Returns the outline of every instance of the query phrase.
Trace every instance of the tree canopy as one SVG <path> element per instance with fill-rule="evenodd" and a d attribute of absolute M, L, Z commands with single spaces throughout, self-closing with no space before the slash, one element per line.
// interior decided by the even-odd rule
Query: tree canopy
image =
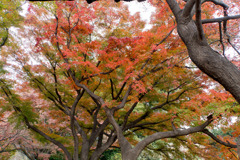
<path fill-rule="evenodd" d="M 5 127 L 15 127 L 14 131 L 6 136 L 7 132 L 1 133 L 0 142 L 11 142 L 20 129 L 36 143 L 35 147 L 39 154 L 34 154 L 34 150 L 28 151 L 29 145 L 23 149 L 30 159 L 35 159 L 40 153 L 51 160 L 57 154 L 62 158 L 61 152 L 69 160 L 103 159 L 108 154 L 120 152 L 123 160 L 133 160 L 138 158 L 187 159 L 236 159 L 240 155 L 237 151 L 239 131 L 239 121 L 240 81 L 238 41 L 239 27 L 239 1 L 199 0 L 177 1 L 173 0 L 161 1 L 151 0 L 147 2 L 154 6 L 156 10 L 150 21 L 151 29 L 145 29 L 146 22 L 142 20 L 139 13 L 131 15 L 125 2 L 116 3 L 112 1 L 99 1 L 89 4 L 85 1 L 30 2 L 28 8 L 28 12 L 18 30 L 18 35 L 12 36 L 12 43 L 7 46 L 2 46 L 1 51 L 2 65 L 1 63 L 0 94 L 1 118 L 6 123 Z M 14 144 L 0 147 L 0 153 L 13 149 Z M 41 149 L 48 144 L 54 145 L 54 148 Z M 14 24 L 10 24 L 1 28 L 8 28 Z M 229 53 L 230 48 L 234 49 Z"/>

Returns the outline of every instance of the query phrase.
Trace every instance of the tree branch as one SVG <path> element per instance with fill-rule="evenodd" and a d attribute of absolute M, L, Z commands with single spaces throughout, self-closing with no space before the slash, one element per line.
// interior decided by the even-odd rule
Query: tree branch
<path fill-rule="evenodd" d="M 232 16 L 227 16 L 218 18 L 210 19 L 205 19 L 201 21 L 203 23 L 201 24 L 214 23 L 219 23 L 220 22 L 229 20 L 234 19 L 239 19 L 240 17 L 240 15 L 236 15 Z"/>
<path fill-rule="evenodd" d="M 95 149 L 92 155 L 91 156 L 90 160 L 99 160 L 99 158 L 105 150 L 107 150 L 114 142 L 115 141 L 116 141 L 117 136 L 118 135 L 114 134 L 109 138 L 108 138 L 107 142 L 103 144 L 100 148 Z"/>
<path fill-rule="evenodd" d="M 201 125 L 196 127 L 192 127 L 187 129 L 176 129 L 175 131 L 159 132 L 149 136 L 140 142 L 132 149 L 132 153 L 134 153 L 136 157 L 140 154 L 143 149 L 149 144 L 155 141 L 156 140 L 166 138 L 174 138 L 180 136 L 182 136 L 198 132 L 202 132 L 205 128 L 206 127 L 213 121 L 213 119 L 212 115 L 211 115 L 207 117 L 207 121 Z"/>
<path fill-rule="evenodd" d="M 31 125 L 30 124 L 27 118 L 24 116 L 24 119 L 25 123 L 28 127 L 29 128 L 35 132 L 39 134 L 45 138 L 47 140 L 58 146 L 60 148 L 61 148 L 67 157 L 68 160 L 71 160 L 72 158 L 71 154 L 68 151 L 63 145 L 63 144 L 50 137 L 40 130 L 35 127 Z"/>
<path fill-rule="evenodd" d="M 219 0 L 207 0 L 205 1 L 212 2 L 216 5 L 220 5 L 221 6 L 225 9 L 229 8 L 228 5 L 226 5 L 223 1 Z"/>
<path fill-rule="evenodd" d="M 8 28 L 6 28 L 7 35 L 5 36 L 7 37 L 2 38 L 2 43 L 0 44 L 0 48 L 6 44 L 8 37 L 9 32 L 8 34 Z"/>
<path fill-rule="evenodd" d="M 131 145 L 125 137 L 124 138 L 123 132 L 120 126 L 118 125 L 113 116 L 113 112 L 114 114 L 113 110 L 110 109 L 106 107 L 104 107 L 104 109 L 111 124 L 112 124 L 116 131 L 119 143 L 120 146 L 123 159 L 125 159 L 125 156 L 127 152 L 132 149 Z"/>
<path fill-rule="evenodd" d="M 118 110 L 124 107 L 127 101 L 127 99 L 129 95 L 132 88 L 131 89 L 131 85 L 130 85 L 127 91 L 124 96 L 123 100 L 122 100 L 121 104 L 120 104 L 114 109 Z"/>
<path fill-rule="evenodd" d="M 72 106 L 70 116 L 70 125 L 74 141 L 74 148 L 73 159 L 78 159 L 78 151 L 79 153 L 78 148 L 79 142 L 77 134 L 74 123 L 75 119 L 74 117 L 75 115 L 75 110 L 77 105 L 83 94 L 78 93 L 78 94 Z M 84 131 L 82 129 L 82 134 L 81 134 L 83 138 L 83 142 L 84 140 L 85 142 L 87 137 Z"/>
<path fill-rule="evenodd" d="M 196 23 L 198 31 L 198 35 L 201 41 L 203 38 L 204 34 L 201 21 L 201 0 L 196 0 Z"/>
<path fill-rule="evenodd" d="M 136 125 L 133 124 L 134 125 L 127 127 L 129 128 L 125 128 L 125 130 L 137 127 L 151 126 L 165 122 L 171 119 L 172 118 L 167 118 L 169 119 L 165 119 L 157 122 L 146 122 L 138 124 L 134 124 Z"/>
<path fill-rule="evenodd" d="M 109 71 L 97 73 L 86 77 L 84 77 L 80 80 L 82 81 L 95 77 L 99 75 L 106 75 L 111 73 L 120 67 L 120 65 L 116 66 L 114 69 L 110 69 Z"/>
<path fill-rule="evenodd" d="M 124 82 L 119 92 L 118 91 L 116 98 L 115 96 L 115 100 L 119 98 L 123 90 L 126 85 L 126 82 Z"/>
<path fill-rule="evenodd" d="M 99 128 L 92 132 L 92 133 L 89 139 L 90 143 L 90 147 L 95 141 L 95 140 L 98 136 L 104 129 L 109 123 L 109 121 L 107 118 L 100 126 Z"/>
<path fill-rule="evenodd" d="M 236 52 L 240 55 L 240 53 L 237 48 L 236 48 L 234 44 L 231 43 L 230 38 L 230 36 L 227 40 L 228 42 Z"/>
<path fill-rule="evenodd" d="M 188 0 L 186 4 L 183 9 L 183 14 L 182 12 L 183 17 L 189 17 L 191 14 L 191 12 L 193 8 L 196 1 L 197 0 Z"/>
<path fill-rule="evenodd" d="M 176 0 L 166 0 L 168 5 L 169 5 L 169 6 L 175 17 L 178 17 L 178 14 L 181 10 Z"/>
<path fill-rule="evenodd" d="M 222 27 L 221 22 L 219 22 L 219 30 L 220 36 L 219 34 L 220 38 L 220 42 L 222 46 L 223 50 L 223 55 L 226 59 L 225 52 L 225 47 L 223 41 Z"/>
<path fill-rule="evenodd" d="M 17 106 L 15 106 L 17 105 L 10 100 L 12 100 L 11 97 L 17 98 L 12 94 L 12 93 L 8 87 L 5 88 L 8 90 L 6 90 L 2 87 L 3 90 L 5 95 L 6 95 L 9 100 L 8 101 L 13 104 L 12 105 L 15 111 L 16 112 L 21 114 L 22 117 L 23 115 L 23 119 L 28 128 L 44 137 L 45 139 L 51 142 L 63 150 L 63 151 L 67 157 L 68 160 L 71 160 L 72 158 L 71 154 L 70 153 L 63 145 L 63 144 L 56 140 L 52 138 L 37 128 L 30 124 L 29 120 L 28 120 L 27 116 L 24 115 L 21 109 Z"/>
<path fill-rule="evenodd" d="M 111 89 L 111 93 L 112 99 L 115 99 L 114 94 L 114 88 L 112 79 L 110 78 Z"/>
<path fill-rule="evenodd" d="M 237 148 L 237 145 L 231 144 L 228 142 L 227 143 L 223 141 L 218 138 L 213 134 L 211 132 L 210 133 L 208 129 L 204 129 L 202 132 L 209 136 L 214 140 L 220 144 L 224 145 L 225 146 L 233 148 Z"/>
<path fill-rule="evenodd" d="M 82 84 L 81 84 L 75 80 L 75 84 L 79 87 L 83 88 L 95 102 L 100 106 L 102 106 L 104 103 L 105 105 L 105 103 L 101 97 L 99 96 L 98 96 L 91 91 L 86 85 Z"/>

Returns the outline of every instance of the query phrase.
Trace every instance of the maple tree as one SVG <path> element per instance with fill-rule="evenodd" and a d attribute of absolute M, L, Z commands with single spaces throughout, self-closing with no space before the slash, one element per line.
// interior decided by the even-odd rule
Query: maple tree
<path fill-rule="evenodd" d="M 223 45 L 222 38 L 223 32 L 227 37 L 228 42 L 232 45 L 230 41 L 230 36 L 227 30 L 227 24 L 228 20 L 235 19 L 239 19 L 240 15 L 228 16 L 228 10 L 229 6 L 222 0 L 184 0 L 186 4 L 182 10 L 177 0 L 167 0 L 167 3 L 171 9 L 178 24 L 178 33 L 188 49 L 189 55 L 191 59 L 198 67 L 202 71 L 225 87 L 225 89 L 231 93 L 239 103 L 240 101 L 240 95 L 239 82 L 240 76 L 239 69 L 234 65 L 226 59 L 220 55 L 214 50 L 210 47 L 204 35 L 202 24 L 211 23 L 219 23 L 220 31 L 221 36 L 220 40 Z M 201 10 L 202 5 L 207 2 L 210 2 L 220 6 L 223 8 L 224 17 L 218 18 L 209 19 L 201 20 L 202 15 Z M 98 0 L 87 0 L 88 4 Z M 238 2 L 233 1 L 234 5 L 238 4 Z M 195 15 L 197 19 L 191 19 Z M 232 47 L 239 53 L 234 46 Z M 156 3 L 165 3 L 161 1 Z"/>
<path fill-rule="evenodd" d="M 184 7 L 181 15 L 176 1 L 166 1 L 177 18 L 177 25 L 172 18 L 170 10 L 164 2 L 159 3 L 152 1 L 157 10 L 152 19 L 153 27 L 147 31 L 143 31 L 145 23 L 141 20 L 139 14 L 131 15 L 126 6 L 112 2 L 95 2 L 90 6 L 83 2 L 67 2 L 45 3 L 38 6 L 30 5 L 24 29 L 18 32 L 24 37 L 31 39 L 23 45 L 28 45 L 31 51 L 15 46 L 4 47 L 2 51 L 3 58 L 7 59 L 11 58 L 17 63 L 5 62 L 14 69 L 17 79 L 6 78 L 1 81 L 1 95 L 5 99 L 0 99 L 3 113 L 7 110 L 14 110 L 9 117 L 20 125 L 25 124 L 29 129 L 36 133 L 35 138 L 44 143 L 47 140 L 59 147 L 68 159 L 99 159 L 106 150 L 112 148 L 120 148 L 123 159 L 136 159 L 144 149 L 159 151 L 160 156 L 167 158 L 171 157 L 192 159 L 197 157 L 219 159 L 223 157 L 234 158 L 236 150 L 227 148 L 238 148 L 233 139 L 239 135 L 236 122 L 230 128 L 219 127 L 223 132 L 231 132 L 231 137 L 226 137 L 228 141 L 223 140 L 210 132 L 218 124 L 231 124 L 231 118 L 239 114 L 238 106 L 230 95 L 215 83 L 214 90 L 207 89 L 213 82 L 194 67 L 189 60 L 184 44 L 180 41 L 180 37 L 184 40 L 191 58 L 198 67 L 209 74 L 205 63 L 201 68 L 194 53 L 200 54 L 206 49 L 217 57 L 221 57 L 207 45 L 207 41 L 200 32 L 201 28 L 199 13 L 196 14 L 197 25 L 189 18 L 195 1 L 181 2 L 180 5 Z M 204 6 L 205 17 L 211 17 L 214 11 L 207 8 L 210 6 Z M 206 32 L 210 39 L 216 40 L 216 33 Z M 218 58 L 226 63 L 231 67 L 232 63 L 222 58 Z M 210 137 L 222 145 L 214 144 Z M 181 36 L 179 37 L 176 33 L 176 25 Z M 208 65 L 218 65 L 216 61 Z M 233 96 L 238 100 L 234 90 Z M 225 153 L 222 155 L 215 154 L 220 152 Z M 197 36 L 191 39 L 190 35 Z M 218 47 L 216 43 L 212 47 Z M 212 60 L 208 56 L 206 60 Z M 220 77 L 214 77 L 215 81 Z M 237 83 L 233 83 L 236 89 Z M 237 22 L 232 24 L 238 26 Z M 217 113 L 208 114 L 213 111 Z M 191 29 L 186 29 L 186 25 Z M 234 72 L 239 73 L 238 69 Z"/>

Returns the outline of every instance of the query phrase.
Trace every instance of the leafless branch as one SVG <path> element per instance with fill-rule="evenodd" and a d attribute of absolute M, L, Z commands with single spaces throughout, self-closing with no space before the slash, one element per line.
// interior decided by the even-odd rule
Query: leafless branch
<path fill-rule="evenodd" d="M 187 17 L 190 16 L 192 10 L 196 1 L 197 0 L 188 0 L 185 6 L 184 7 L 182 15 L 183 13 L 183 17 Z"/>
<path fill-rule="evenodd" d="M 201 21 L 201 0 L 196 0 L 196 23 L 198 30 L 199 37 L 202 41 L 204 34 Z"/>
<path fill-rule="evenodd" d="M 219 26 L 220 38 L 220 42 L 222 46 L 223 50 L 223 55 L 226 59 L 225 52 L 225 46 L 223 42 L 223 38 L 222 29 L 221 22 L 219 22 Z"/>
<path fill-rule="evenodd" d="M 201 20 L 202 24 L 213 23 L 217 23 L 229 20 L 235 19 L 239 19 L 240 17 L 240 15 L 236 15 L 232 16 L 228 16 L 217 18 L 211 19 L 207 19 Z"/>
<path fill-rule="evenodd" d="M 206 134 L 212 138 L 214 140 L 220 144 L 224 145 L 225 146 L 233 148 L 237 148 L 237 145 L 233 144 L 228 143 L 230 142 L 225 142 L 216 137 L 215 135 L 210 132 L 208 131 L 210 130 L 204 129 L 202 132 Z"/>
<path fill-rule="evenodd" d="M 129 95 L 131 90 L 132 90 L 131 85 L 130 85 L 127 91 L 124 96 L 122 101 L 121 104 L 120 104 L 115 108 L 118 110 L 124 107 L 127 101 L 127 99 Z"/>

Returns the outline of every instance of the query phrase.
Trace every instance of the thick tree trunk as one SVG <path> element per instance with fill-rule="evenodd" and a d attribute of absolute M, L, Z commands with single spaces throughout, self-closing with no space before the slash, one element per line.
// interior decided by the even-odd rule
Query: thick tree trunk
<path fill-rule="evenodd" d="M 210 115 L 207 117 L 207 121 L 201 125 L 194 127 L 193 127 L 186 129 L 179 129 L 173 128 L 173 131 L 162 132 L 158 132 L 151 135 L 147 137 L 143 140 L 141 141 L 134 147 L 125 151 L 126 152 L 122 152 L 122 159 L 125 160 L 137 160 L 138 157 L 144 148 L 151 143 L 157 140 L 161 139 L 170 138 L 174 138 L 180 136 L 188 135 L 193 133 L 202 132 L 203 132 L 208 125 L 213 121 L 213 117 L 214 116 Z M 120 145 L 122 150 L 125 146 L 127 149 L 127 145 Z"/>
<path fill-rule="evenodd" d="M 205 38 L 202 39 L 198 38 L 198 30 L 196 25 L 194 21 L 189 18 L 183 18 L 180 15 L 177 19 L 178 24 L 177 26 L 179 35 L 185 44 L 188 50 L 189 55 L 191 59 L 196 65 L 199 69 L 205 73 L 210 77 L 219 82 L 225 89 L 231 93 L 236 100 L 240 103 L 240 70 L 233 64 L 224 57 L 217 52 L 212 49 L 208 44 Z"/>
<path fill-rule="evenodd" d="M 82 144 L 82 147 L 80 155 L 80 159 L 83 160 L 88 160 L 89 158 L 88 159 L 89 153 L 89 148 L 90 150 L 89 146 L 89 142 L 86 142 Z"/>

